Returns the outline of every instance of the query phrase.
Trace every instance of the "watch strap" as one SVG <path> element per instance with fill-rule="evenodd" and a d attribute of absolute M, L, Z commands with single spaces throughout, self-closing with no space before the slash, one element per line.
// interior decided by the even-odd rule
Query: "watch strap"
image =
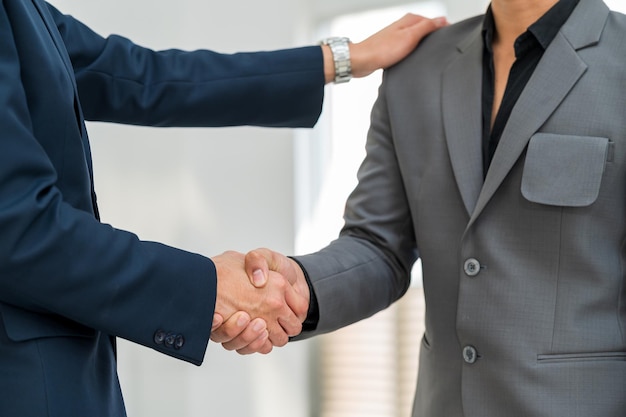
<path fill-rule="evenodd" d="M 338 84 L 348 82 L 352 77 L 352 69 L 351 65 L 349 44 L 350 42 L 349 38 L 345 37 L 330 37 L 322 40 L 320 44 L 328 45 L 332 52 L 335 70 L 335 77 L 334 82 Z"/>

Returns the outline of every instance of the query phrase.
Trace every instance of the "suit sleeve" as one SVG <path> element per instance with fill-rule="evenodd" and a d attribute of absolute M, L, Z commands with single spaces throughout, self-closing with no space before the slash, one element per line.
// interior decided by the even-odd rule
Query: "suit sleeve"
<path fill-rule="evenodd" d="M 295 257 L 305 271 L 315 292 L 318 308 L 319 320 L 315 331 L 303 333 L 298 339 L 332 331 L 368 317 L 387 307 L 405 293 L 409 286 L 411 268 L 417 257 L 415 241 L 409 206 L 394 147 L 392 132 L 389 122 L 383 84 L 372 112 L 366 147 L 367 154 L 358 172 L 358 184 L 348 199 L 344 215 L 345 224 L 338 239 L 317 253 Z"/>
<path fill-rule="evenodd" d="M 324 91 L 323 59 L 321 49 L 315 46 L 268 52 L 222 54 L 207 50 L 190 51 L 170 50 L 156 52 L 136 45 L 121 36 L 101 37 L 73 18 L 62 14 L 50 6 L 51 12 L 63 38 L 73 64 L 82 106 L 86 119 L 152 126 L 225 126 L 246 125 L 284 127 L 312 127 L 321 113 Z"/>
<path fill-rule="evenodd" d="M 4 7 L 0 8 L 0 179 L 0 306 L 9 305 L 44 317 L 65 318 L 94 329 L 164 351 L 152 342 L 156 330 L 160 329 L 184 335 L 186 342 L 179 350 L 168 349 L 167 354 L 198 364 L 202 362 L 209 337 L 216 292 L 216 275 L 213 263 L 207 258 L 160 244 L 142 241 L 132 234 L 98 222 L 92 214 L 76 209 L 65 202 L 62 194 L 56 186 L 57 173 L 46 153 L 34 136 L 25 89 L 22 85 L 18 52 Z"/>

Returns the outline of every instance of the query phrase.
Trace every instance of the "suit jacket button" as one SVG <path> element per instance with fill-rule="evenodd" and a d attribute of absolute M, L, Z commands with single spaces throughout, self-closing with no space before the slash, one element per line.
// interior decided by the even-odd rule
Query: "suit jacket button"
<path fill-rule="evenodd" d="M 473 277 L 479 274 L 481 266 L 478 260 L 477 260 L 473 258 L 470 258 L 465 261 L 464 266 L 464 271 L 467 276 L 472 277 Z"/>
<path fill-rule="evenodd" d="M 475 348 L 473 346 L 469 345 L 464 347 L 462 352 L 464 361 L 469 364 L 471 364 L 475 363 L 478 358 L 477 352 Z"/>
<path fill-rule="evenodd" d="M 154 335 L 153 339 L 156 344 L 159 345 L 163 344 L 166 338 L 166 333 L 162 330 L 157 330 Z"/>
<path fill-rule="evenodd" d="M 174 341 L 174 348 L 177 350 L 182 348 L 185 342 L 184 337 L 181 335 L 177 335 Z"/>
<path fill-rule="evenodd" d="M 174 344 L 176 338 L 176 334 L 170 333 L 168 333 L 165 337 L 165 341 L 164 341 L 166 346 L 171 348 L 175 345 Z"/>

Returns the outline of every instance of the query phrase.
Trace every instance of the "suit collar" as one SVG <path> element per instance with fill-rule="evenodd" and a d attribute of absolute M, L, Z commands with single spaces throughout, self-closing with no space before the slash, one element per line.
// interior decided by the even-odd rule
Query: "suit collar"
<path fill-rule="evenodd" d="M 531 136 L 539 130 L 584 73 L 587 66 L 578 55 L 577 50 L 598 44 L 609 10 L 601 0 L 586 0 L 579 3 L 568 20 L 548 48 L 515 106 L 504 131 L 487 175 L 483 183 L 481 146 L 481 102 L 482 58 L 483 48 L 480 23 L 457 47 L 459 54 L 443 72 L 442 96 L 444 127 L 455 177 L 466 208 L 473 221 L 479 215 L 523 152 Z"/>
<path fill-rule="evenodd" d="M 601 0 L 582 0 L 574 10 L 570 18 L 563 27 L 561 31 L 574 50 L 579 50 L 589 46 L 593 46 L 599 42 L 603 30 L 610 11 L 606 4 Z"/>

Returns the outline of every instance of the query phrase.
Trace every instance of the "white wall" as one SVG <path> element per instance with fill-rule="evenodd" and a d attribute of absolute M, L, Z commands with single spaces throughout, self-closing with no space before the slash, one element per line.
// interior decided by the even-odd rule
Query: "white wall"
<path fill-rule="evenodd" d="M 93 150 L 96 187 L 103 221 L 137 233 L 144 239 L 159 241 L 210 256 L 228 249 L 244 251 L 263 245 L 293 254 L 293 231 L 292 130 L 252 128 L 204 129 L 160 129 L 94 124 L 88 124 Z M 119 344 L 119 372 L 130 416 L 284 416 L 295 417 L 308 415 L 307 352 L 305 343 L 294 344 L 269 356 L 240 357 L 211 343 L 202 367 L 196 367 L 121 340 Z M 195 1 L 129 0 L 88 1 L 51 0 L 53 4 L 87 24 L 101 34 L 119 33 L 153 49 L 176 47 L 184 49 L 207 48 L 224 52 L 291 47 L 301 26 L 296 24 L 301 5 L 297 0 L 202 2 Z M 272 198 L 267 197 L 268 186 L 272 188 Z"/>
<path fill-rule="evenodd" d="M 155 240 L 210 256 L 228 249 L 243 251 L 261 246 L 293 254 L 294 236 L 293 130 L 249 128 L 203 129 L 158 129 L 96 124 L 88 124 L 93 150 L 96 187 L 103 221 L 134 232 L 144 239 Z M 119 345 L 119 368 L 129 416 L 163 416 L 192 417 L 201 416 L 292 417 L 309 416 L 312 405 L 309 395 L 309 352 L 314 342 L 299 342 L 265 356 L 240 357 L 211 343 L 203 367 L 195 367 L 122 341 Z M 367 6 L 401 3 L 397 0 L 268 0 L 261 2 L 250 0 L 231 0 L 227 2 L 144 0 L 75 1 L 70 0 L 49 0 L 57 7 L 81 20 L 103 35 L 114 33 L 125 35 L 142 45 L 157 49 L 175 47 L 184 49 L 207 48 L 223 52 L 282 48 L 306 44 L 313 27 L 326 17 Z M 450 0 L 456 7 L 450 18 L 481 12 L 486 1 Z M 266 195 L 269 186 L 272 190 L 272 198 Z"/>
<path fill-rule="evenodd" d="M 329 18 L 340 14 L 382 7 L 388 7 L 410 3 L 412 0 L 344 0 L 340 1 L 332 0 L 315 0 L 310 2 L 312 3 L 312 14 L 318 18 Z M 484 12 L 485 8 L 488 3 L 487 0 L 441 0 L 449 11 L 447 17 L 452 22 Z"/>

